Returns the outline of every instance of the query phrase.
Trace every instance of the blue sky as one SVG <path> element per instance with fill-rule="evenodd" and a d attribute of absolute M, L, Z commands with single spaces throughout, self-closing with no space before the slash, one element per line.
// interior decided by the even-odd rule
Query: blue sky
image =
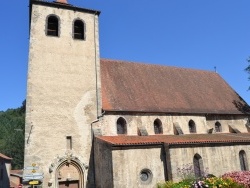
<path fill-rule="evenodd" d="M 100 10 L 102 12 L 100 16 L 100 50 L 102 58 L 116 59 L 189 68 L 199 69 L 213 71 L 215 66 L 217 67 L 217 72 L 250 104 L 250 91 L 247 91 L 250 84 L 248 80 L 248 76 L 244 69 L 248 64 L 246 60 L 250 55 L 250 0 L 136 0 L 68 0 L 71 4 L 82 7 Z M 26 96 L 26 85 L 28 56 L 29 36 L 29 4 L 28 0 L 20 0 L 18 1 L 5 1 L 1 2 L 2 9 L 0 13 L 1 24 L 0 37 L 0 81 L 1 88 L 0 97 L 0 111 L 21 106 L 22 102 Z"/>

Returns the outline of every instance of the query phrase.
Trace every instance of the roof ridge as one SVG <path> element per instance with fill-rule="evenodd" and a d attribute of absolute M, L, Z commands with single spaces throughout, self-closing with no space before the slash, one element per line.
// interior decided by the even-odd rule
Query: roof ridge
<path fill-rule="evenodd" d="M 193 68 L 187 67 L 182 67 L 171 65 L 160 64 L 148 62 L 135 61 L 127 60 L 114 59 L 106 58 L 100 58 L 101 62 L 103 61 L 107 62 L 120 63 L 127 63 L 140 65 L 151 66 L 164 67 L 177 69 L 184 70 L 189 70 L 194 71 L 205 72 L 217 74 L 219 75 L 220 74 L 211 70 L 206 70 Z"/>

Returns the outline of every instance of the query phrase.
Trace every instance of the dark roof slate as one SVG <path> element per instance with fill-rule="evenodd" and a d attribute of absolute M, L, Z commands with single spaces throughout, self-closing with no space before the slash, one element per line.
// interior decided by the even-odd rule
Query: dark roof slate
<path fill-rule="evenodd" d="M 214 72 L 166 66 L 147 64 L 135 63 L 105 59 L 101 59 L 101 71 L 102 93 L 102 98 L 103 110 L 108 111 L 146 112 L 167 113 L 193 113 L 224 114 L 243 114 L 249 112 L 249 109 L 247 103 L 222 79 L 220 75 Z"/>

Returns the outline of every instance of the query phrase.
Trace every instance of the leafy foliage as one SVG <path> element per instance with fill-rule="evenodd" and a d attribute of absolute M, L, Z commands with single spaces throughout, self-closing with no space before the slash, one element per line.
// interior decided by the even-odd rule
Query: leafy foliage
<path fill-rule="evenodd" d="M 205 178 L 202 180 L 195 180 L 185 179 L 179 182 L 175 183 L 171 182 L 173 181 L 168 181 L 164 183 L 158 183 L 157 186 L 159 188 L 244 188 L 248 187 L 242 184 L 229 177 L 221 178 L 215 177 L 211 177 L 209 178 Z"/>
<path fill-rule="evenodd" d="M 250 57 L 247 59 L 248 65 L 245 69 L 245 70 L 248 74 L 249 75 L 248 78 L 250 81 Z M 250 91 L 250 86 L 249 89 Z"/>
<path fill-rule="evenodd" d="M 237 171 L 233 172 L 227 173 L 222 176 L 224 178 L 230 178 L 234 180 L 234 181 L 244 185 L 246 188 L 250 188 L 250 171 Z"/>
<path fill-rule="evenodd" d="M 214 177 L 212 178 L 208 178 L 204 180 L 204 183 L 210 187 L 217 187 L 230 188 L 234 187 L 232 188 L 244 188 L 244 185 L 240 184 L 240 183 L 235 181 L 231 178 L 227 177 L 223 178 Z"/>
<path fill-rule="evenodd" d="M 164 183 L 158 183 L 157 188 L 190 188 L 192 186 L 193 182 L 193 180 L 189 179 L 185 179 L 177 183 L 171 182 L 173 181 L 168 181 Z"/>
<path fill-rule="evenodd" d="M 250 171 L 244 171 L 227 173 L 225 174 L 221 177 L 215 177 L 214 175 L 206 173 L 203 173 L 202 177 L 198 177 L 198 178 L 194 176 L 194 170 L 191 164 L 186 164 L 188 165 L 185 165 L 181 168 L 177 168 L 177 172 L 178 176 L 182 178 L 182 180 L 178 182 L 169 181 L 158 183 L 157 186 L 159 188 L 221 188 L 250 188 Z"/>
<path fill-rule="evenodd" d="M 197 179 L 196 175 L 195 175 L 198 170 L 197 167 L 196 169 L 192 163 L 188 163 L 190 164 L 186 164 L 181 167 L 183 168 L 177 168 L 177 173 L 179 177 L 184 180 L 185 178 L 185 180 L 190 179 L 192 180 Z M 208 168 L 207 168 L 203 171 L 200 169 L 199 169 L 201 177 L 197 177 L 199 178 L 206 177 L 208 174 Z"/>
<path fill-rule="evenodd" d="M 24 148 L 24 138 L 25 116 L 25 111 L 26 103 L 25 100 L 22 104 L 22 106 L 16 109 L 8 109 L 6 112 L 0 111 L 0 130 L 1 128 L 0 135 L 0 153 L 2 153 L 7 156 L 13 158 L 12 163 L 12 168 L 15 169 L 19 169 L 23 168 Z"/>

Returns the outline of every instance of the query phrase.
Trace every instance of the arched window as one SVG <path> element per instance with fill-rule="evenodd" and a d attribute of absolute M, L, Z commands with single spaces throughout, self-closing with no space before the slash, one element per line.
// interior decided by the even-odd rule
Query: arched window
<path fill-rule="evenodd" d="M 199 154 L 195 154 L 193 160 L 194 169 L 195 177 L 202 177 L 204 174 L 203 162 L 201 156 Z"/>
<path fill-rule="evenodd" d="M 221 132 L 222 131 L 221 128 L 221 124 L 217 121 L 215 124 L 215 132 Z"/>
<path fill-rule="evenodd" d="M 59 21 L 57 17 L 53 15 L 49 16 L 47 19 L 47 23 L 46 34 L 49 36 L 59 36 Z"/>
<path fill-rule="evenodd" d="M 189 124 L 189 132 L 192 133 L 196 133 L 196 126 L 194 121 L 192 120 L 190 120 L 188 126 Z"/>
<path fill-rule="evenodd" d="M 248 169 L 248 165 L 245 151 L 243 150 L 242 149 L 239 153 L 240 164 L 242 172 L 243 171 L 247 171 Z"/>
<path fill-rule="evenodd" d="M 84 32 L 84 23 L 80 20 L 76 20 L 74 21 L 73 34 L 73 38 L 76 39 L 84 40 L 85 39 Z"/>
<path fill-rule="evenodd" d="M 162 124 L 160 120 L 158 119 L 157 118 L 154 122 L 154 133 L 157 134 L 163 134 Z"/>
<path fill-rule="evenodd" d="M 117 124 L 117 134 L 127 134 L 127 124 L 125 119 L 121 117 L 119 119 L 118 117 Z"/>

